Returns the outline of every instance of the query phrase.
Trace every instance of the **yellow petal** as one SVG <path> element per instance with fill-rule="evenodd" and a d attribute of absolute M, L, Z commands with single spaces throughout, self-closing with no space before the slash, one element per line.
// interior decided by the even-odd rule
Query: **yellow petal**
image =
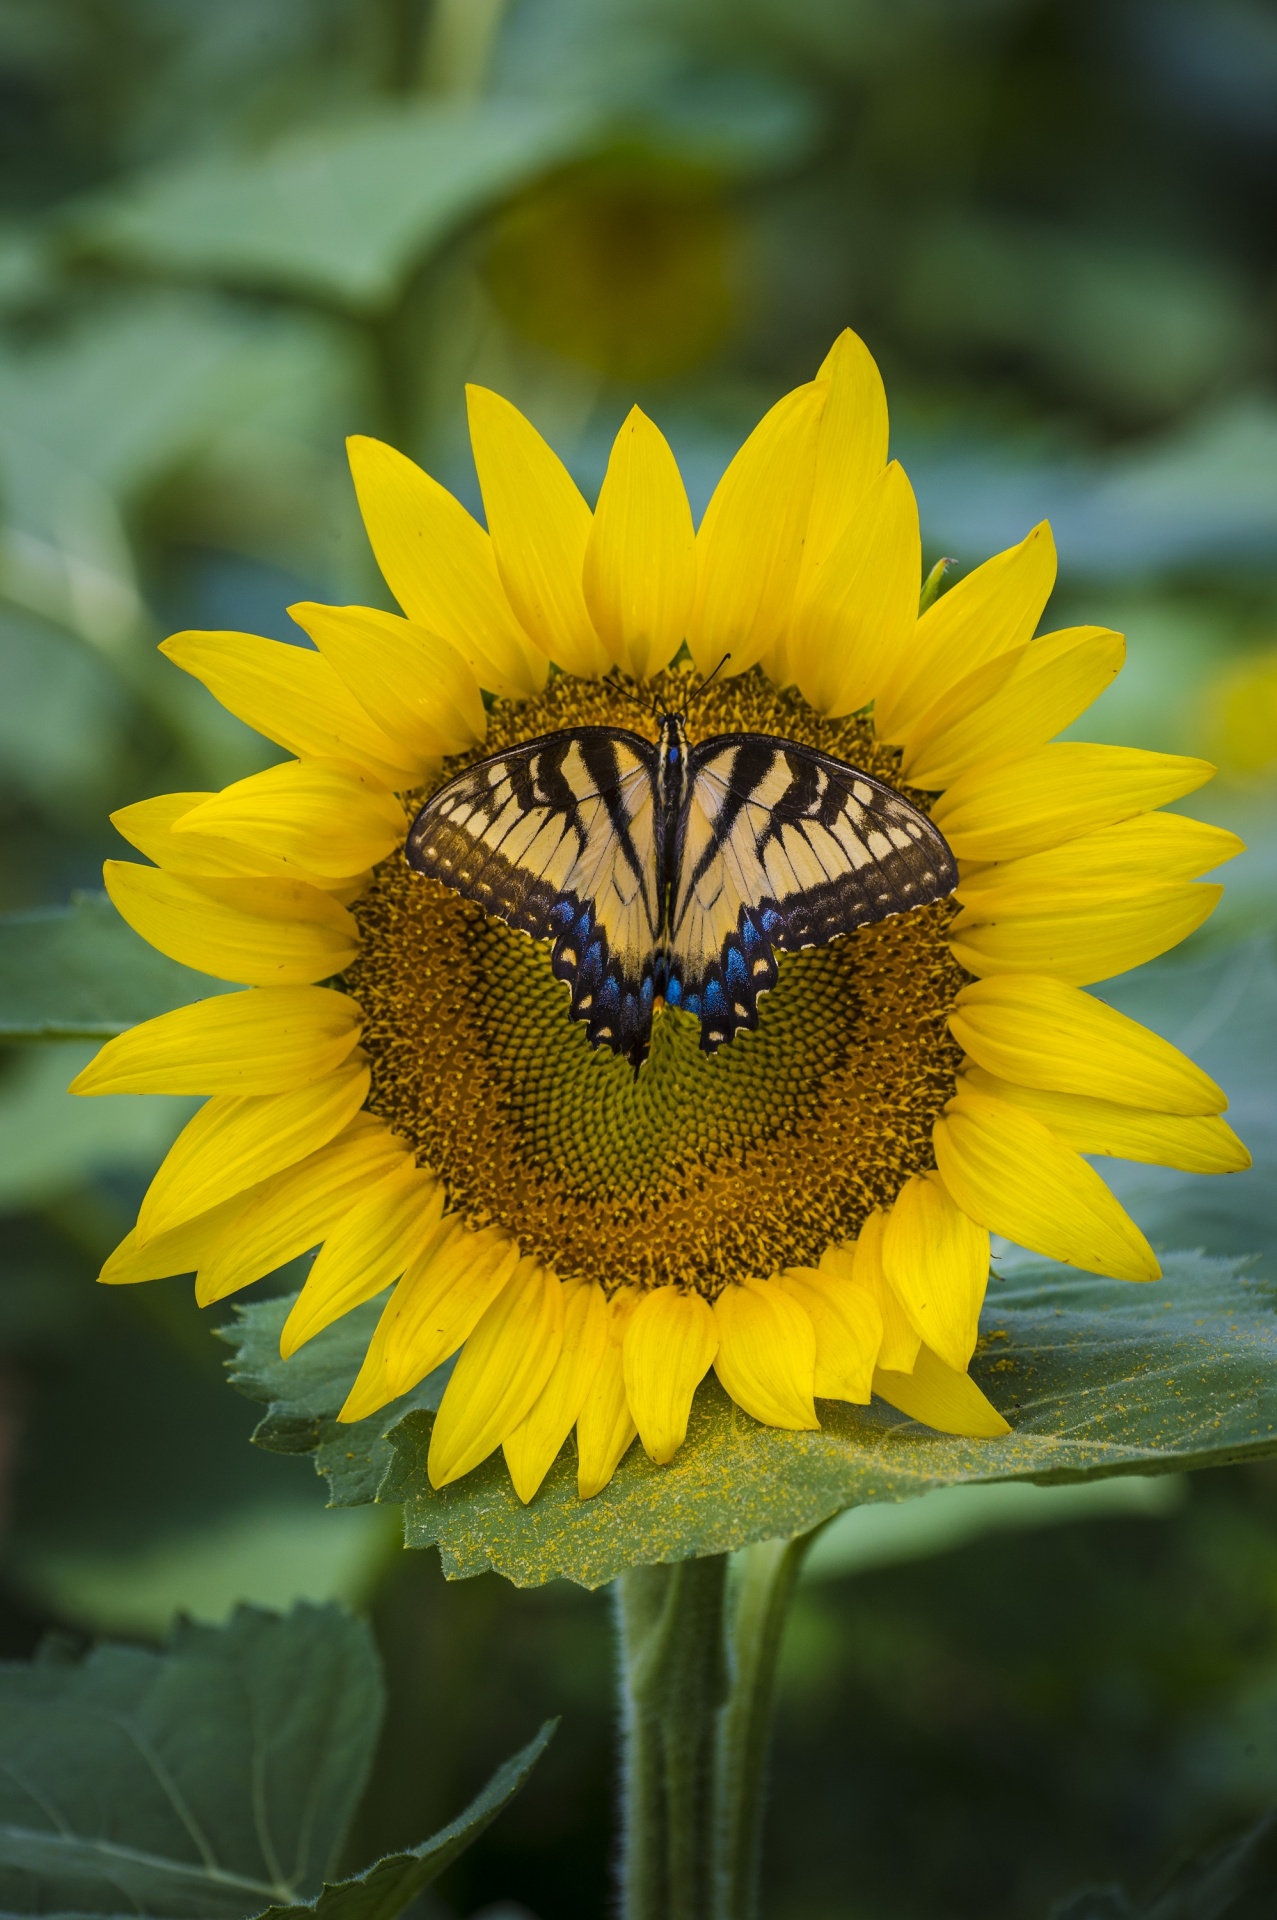
<path fill-rule="evenodd" d="M 872 1380 L 882 1341 L 882 1315 L 872 1295 L 847 1277 L 839 1277 L 833 1271 L 802 1267 L 785 1268 L 776 1282 L 802 1306 L 812 1323 L 816 1339 L 814 1396 L 868 1405 Z"/>
<path fill-rule="evenodd" d="M 635 406 L 615 438 L 584 558 L 583 585 L 586 603 L 598 634 L 611 659 L 635 679 L 643 680 L 668 664 L 683 642 L 695 583 L 695 536 L 686 493 L 675 458 L 659 429 Z"/>
<path fill-rule="evenodd" d="M 823 362 L 816 380 L 828 390 L 816 438 L 813 486 L 799 570 L 794 611 L 807 599 L 812 571 L 821 567 L 844 533 L 871 483 L 876 480 L 887 463 L 888 419 L 885 390 L 875 362 L 862 341 L 849 329 L 843 330 Z M 760 656 L 760 665 L 778 687 L 793 683 L 794 658 L 799 649 L 793 619 Z"/>
<path fill-rule="evenodd" d="M 1031 976 L 1003 976 L 973 983 L 960 990 L 948 1025 L 967 1055 L 993 1074 L 1025 1086 L 1089 1096 L 1179 1115 L 1206 1115 L 1221 1112 L 1228 1102 L 1218 1085 L 1168 1041 L 1090 995 L 1057 980 Z"/>
<path fill-rule="evenodd" d="M 883 1329 L 877 1364 L 906 1374 L 911 1370 L 920 1347 L 920 1336 L 885 1274 L 882 1251 L 888 1215 L 876 1207 L 866 1220 L 855 1244 L 853 1273 L 855 1284 L 869 1292 L 880 1312 Z M 822 1258 L 822 1271 L 828 1263 Z"/>
<path fill-rule="evenodd" d="M 1055 582 L 1056 554 L 1049 526 L 1043 521 L 1019 545 L 991 558 L 941 595 L 919 619 L 908 656 L 892 664 L 875 701 L 875 727 L 880 739 L 901 741 L 912 724 L 947 689 L 983 663 L 1031 640 Z"/>
<path fill-rule="evenodd" d="M 880 1371 L 874 1377 L 874 1391 L 889 1404 L 935 1431 L 970 1438 L 998 1438 L 1012 1431 L 1009 1425 L 965 1372 L 956 1372 L 924 1346 L 911 1374 Z"/>
<path fill-rule="evenodd" d="M 950 1194 L 969 1217 L 1023 1247 L 1085 1270 L 1134 1281 L 1158 1279 L 1161 1270 L 1147 1241 L 1092 1168 L 1076 1153 L 1061 1144 L 1041 1122 L 1011 1103 L 964 1091 L 950 1103 L 934 1128 L 934 1146 L 941 1176 Z"/>
<path fill-rule="evenodd" d="M 286 1359 L 327 1326 L 397 1281 L 431 1241 L 442 1218 L 445 1195 L 440 1181 L 423 1169 L 411 1163 L 396 1167 L 365 1194 L 342 1218 L 325 1242 L 281 1331 L 280 1354 Z"/>
<path fill-rule="evenodd" d="M 128 841 L 164 871 L 192 878 L 276 878 L 291 881 L 300 879 L 344 899 L 351 882 L 291 866 L 260 848 L 209 834 L 174 829 L 194 808 L 217 796 L 210 791 L 192 791 L 159 795 L 118 810 L 109 816 L 114 827 Z M 355 876 L 355 890 L 348 895 L 352 898 L 361 890 L 364 876 Z"/>
<path fill-rule="evenodd" d="M 669 1463 L 684 1440 L 694 1392 L 712 1363 L 719 1340 L 714 1312 L 700 1294 L 665 1285 L 650 1290 L 638 1302 L 626 1328 L 623 1355 L 627 1401 L 645 1449 L 658 1466 Z"/>
<path fill-rule="evenodd" d="M 1215 1115 L 1184 1116 L 1142 1109 L 1106 1099 L 1018 1086 L 975 1067 L 963 1074 L 961 1085 L 1023 1108 L 1047 1126 L 1058 1140 L 1077 1151 L 1169 1166 L 1188 1172 L 1212 1174 L 1243 1171 L 1251 1165 L 1250 1153 L 1224 1120 Z"/>
<path fill-rule="evenodd" d="M 361 1419 L 409 1391 L 461 1346 L 514 1274 L 519 1261 L 519 1248 L 507 1235 L 495 1230 L 472 1231 L 453 1217 L 445 1216 L 434 1239 L 407 1271 L 383 1311 L 359 1374 L 338 1417 L 345 1423 Z"/>
<path fill-rule="evenodd" d="M 406 823 L 403 807 L 393 794 L 332 762 L 287 761 L 232 784 L 174 823 L 174 833 L 206 832 L 261 848 L 288 865 L 336 877 L 359 873 L 385 858 L 403 840 Z"/>
<path fill-rule="evenodd" d="M 802 547 L 814 482 L 816 441 L 828 387 L 814 382 L 789 393 L 770 410 L 733 458 L 709 502 L 696 539 L 697 584 L 686 636 L 696 667 L 707 675 L 726 657 L 722 672 L 733 675 L 751 668 L 787 629 L 802 556 Z"/>
<path fill-rule="evenodd" d="M 934 789 L 944 788 L 973 768 L 984 768 L 1048 742 L 1088 708 L 1120 672 L 1126 654 L 1124 637 L 1107 629 L 1082 627 L 1047 635 L 1027 646 L 1002 687 L 972 713 L 912 751 L 908 742 L 901 769 L 911 784 Z"/>
<path fill-rule="evenodd" d="M 623 1350 L 625 1330 L 637 1299 L 632 1290 L 624 1289 L 609 1302 L 608 1341 L 577 1420 L 578 1496 L 582 1499 L 592 1498 L 608 1484 L 623 1456 L 639 1432 L 631 1414 L 625 1388 Z"/>
<path fill-rule="evenodd" d="M 446 1390 L 434 1423 L 427 1465 L 431 1486 L 437 1489 L 454 1482 L 486 1459 L 527 1415 L 550 1378 L 561 1348 L 564 1322 L 563 1287 L 552 1271 L 527 1258 L 521 1260 L 513 1278 L 492 1303 L 466 1342 Z"/>
<path fill-rule="evenodd" d="M 1030 642 L 992 657 L 949 686 L 911 723 L 901 742 L 902 762 L 916 758 L 933 740 L 953 730 L 992 701 L 1016 672 L 1028 653 Z"/>
<path fill-rule="evenodd" d="M 174 960 L 215 977 L 249 985 L 309 984 L 341 972 L 357 955 L 359 942 L 354 919 L 324 894 L 301 883 L 245 880 L 216 883 L 218 891 L 134 863 L 109 861 L 104 864 L 105 889 L 121 915 L 148 943 Z"/>
<path fill-rule="evenodd" d="M 467 386 L 470 434 L 496 565 L 510 605 L 530 639 L 563 670 L 581 677 L 598 677 L 612 664 L 593 627 L 582 589 L 582 571 L 592 523 L 591 512 L 565 467 L 534 427 L 509 402 L 486 388 Z"/>
<path fill-rule="evenodd" d="M 263 1182 L 237 1211 L 231 1224 L 213 1241 L 199 1268 L 195 1295 L 202 1306 L 225 1297 L 321 1243 L 370 1186 L 408 1158 L 407 1146 L 372 1116 L 361 1112 L 341 1135 L 307 1159 Z"/>
<path fill-rule="evenodd" d="M 409 459 L 384 443 L 361 435 L 347 439 L 348 456 L 365 527 L 383 576 L 409 619 L 451 643 L 474 671 L 481 685 L 495 694 L 520 700 L 540 692 L 546 683 L 548 662 L 521 631 L 502 589 L 487 534 L 456 499 Z"/>
<path fill-rule="evenodd" d="M 358 606 L 340 607 L 298 602 L 289 608 L 290 616 L 306 631 L 350 692 L 425 773 L 441 757 L 464 751 L 484 741 L 487 720 L 478 679 L 457 649 L 428 630 L 391 614 Z"/>
<path fill-rule="evenodd" d="M 895 1200 L 883 1236 L 882 1256 L 885 1275 L 925 1345 L 955 1370 L 964 1372 L 977 1343 L 980 1312 L 988 1282 L 990 1253 L 988 1232 L 957 1207 L 937 1174 L 911 1175 Z"/>
<path fill-rule="evenodd" d="M 894 462 L 871 481 L 844 532 L 821 565 L 807 570 L 794 603 L 789 645 L 790 668 L 807 702 L 820 713 L 835 716 L 855 711 L 873 699 L 886 665 L 909 649 L 917 622 L 921 556 L 917 509 L 912 489 L 899 464 Z"/>
<path fill-rule="evenodd" d="M 363 1026 L 363 1014 L 357 1002 L 344 993 L 317 987 L 257 988 L 196 1002 L 141 1024 L 107 1042 L 69 1086 L 75 1094 L 277 1094 L 308 1086 L 334 1072 L 350 1054 Z"/>
<path fill-rule="evenodd" d="M 802 560 L 802 576 L 822 565 L 841 538 L 865 492 L 886 465 L 888 448 L 888 409 L 883 382 L 871 354 L 855 332 L 843 330 L 819 370 L 816 380 L 828 388 L 816 442 L 815 473 Z"/>
<path fill-rule="evenodd" d="M 138 1212 L 137 1233 L 146 1240 L 202 1213 L 313 1153 L 344 1129 L 364 1104 L 370 1085 L 369 1067 L 357 1058 L 323 1080 L 290 1092 L 259 1096 L 222 1095 L 209 1099 L 180 1133 L 154 1177 Z"/>
<path fill-rule="evenodd" d="M 602 1288 L 592 1282 L 583 1282 L 564 1289 L 563 1343 L 554 1369 L 534 1406 L 501 1444 L 516 1494 L 526 1504 L 532 1500 L 577 1420 L 609 1345 L 609 1310 Z"/>
<path fill-rule="evenodd" d="M 1092 905 L 1108 897 L 1126 898 L 1155 884 L 1197 878 L 1244 851 L 1244 843 L 1233 833 L 1177 813 L 1150 812 L 1032 855 L 963 871 L 956 898 L 974 910 L 989 907 L 1027 914 L 1049 912 L 1076 905 Z"/>
<path fill-rule="evenodd" d="M 726 1286 L 713 1306 L 719 1341 L 713 1364 L 721 1384 L 734 1401 L 763 1424 L 793 1430 L 815 1430 L 819 1425 L 813 1402 L 816 1338 L 812 1322 L 797 1299 L 775 1283 L 750 1280 Z"/>
<path fill-rule="evenodd" d="M 104 1284 L 134 1284 L 196 1271 L 220 1236 L 231 1227 L 247 1203 L 247 1196 L 239 1195 L 201 1216 L 145 1241 L 141 1240 L 135 1227 L 116 1247 L 101 1269 L 97 1279 Z"/>
<path fill-rule="evenodd" d="M 1007 860 L 1034 853 L 1152 809 L 1195 790 L 1212 777 L 1215 768 L 1203 760 L 1130 748 L 1064 742 L 1048 745 L 993 770 L 976 769 L 955 783 L 936 801 L 932 815 L 959 860 Z"/>
<path fill-rule="evenodd" d="M 1203 923 L 1218 903 L 1224 889 L 1219 884 L 1181 883 L 1151 889 L 1122 901 L 1109 901 L 1088 910 L 985 920 L 975 913 L 960 915 L 952 928 L 950 946 L 959 963 L 975 976 L 1038 972 L 1081 987 L 1132 969 L 1176 946 Z"/>
<path fill-rule="evenodd" d="M 159 650 L 184 671 L 201 681 L 221 704 L 258 731 L 300 757 L 350 761 L 390 788 L 412 785 L 420 773 L 416 762 L 371 719 L 321 654 L 299 647 L 244 633 L 183 631 L 162 642 Z"/>

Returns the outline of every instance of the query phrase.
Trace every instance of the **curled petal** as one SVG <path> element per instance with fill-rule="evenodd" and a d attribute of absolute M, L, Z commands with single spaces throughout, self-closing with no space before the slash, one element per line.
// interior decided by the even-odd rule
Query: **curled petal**
<path fill-rule="evenodd" d="M 714 1360 L 719 1338 L 713 1310 L 699 1294 L 659 1285 L 640 1299 L 626 1329 L 623 1354 L 626 1391 L 631 1411 L 645 1450 L 658 1465 L 668 1464 L 684 1441 L 694 1391 Z"/>
<path fill-rule="evenodd" d="M 793 1295 L 774 1283 L 751 1280 L 724 1288 L 713 1307 L 719 1338 L 713 1365 L 724 1388 L 735 1402 L 766 1425 L 795 1430 L 811 1430 L 819 1427 L 813 1403 L 816 1338 L 811 1318 Z"/>
<path fill-rule="evenodd" d="M 471 1471 L 491 1454 L 530 1412 L 552 1374 L 561 1349 L 564 1320 L 563 1287 L 552 1271 L 526 1258 L 480 1320 L 464 1346 L 436 1416 L 426 1467 L 432 1487 L 442 1488 Z"/>
<path fill-rule="evenodd" d="M 894 1203 L 884 1231 L 882 1253 L 885 1274 L 926 1346 L 958 1372 L 964 1372 L 977 1343 L 980 1311 L 988 1282 L 990 1252 L 988 1230 L 972 1221 L 953 1201 L 937 1174 L 910 1176 Z"/>
<path fill-rule="evenodd" d="M 610 1343 L 609 1310 L 601 1288 L 588 1280 L 565 1288 L 563 1342 L 555 1367 L 535 1404 L 502 1443 L 506 1462 L 518 1497 L 527 1504 L 534 1497 L 581 1412 Z"/>
<path fill-rule="evenodd" d="M 1158 1279 L 1161 1270 L 1147 1240 L 1087 1162 L 1061 1143 L 1043 1123 L 1016 1105 L 964 1090 L 948 1106 L 934 1128 L 935 1153 L 945 1187 L 970 1218 L 1028 1249 L 1088 1271 L 1136 1281 Z"/>
<path fill-rule="evenodd" d="M 874 1392 L 911 1418 L 939 1432 L 970 1438 L 999 1438 L 1012 1431 L 1008 1423 L 965 1372 L 954 1370 L 924 1346 L 911 1373 L 907 1374 L 881 1370 L 874 1376 Z"/>

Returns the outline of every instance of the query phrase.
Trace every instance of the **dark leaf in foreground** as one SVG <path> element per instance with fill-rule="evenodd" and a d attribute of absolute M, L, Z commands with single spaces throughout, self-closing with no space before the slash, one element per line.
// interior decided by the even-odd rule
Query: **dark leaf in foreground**
<path fill-rule="evenodd" d="M 1055 1908 L 1053 1920 L 1268 1920 L 1277 1909 L 1277 1814 L 1269 1812 L 1250 1830 L 1183 1864 L 1162 1891 L 1144 1903 L 1134 1903 L 1120 1887 L 1085 1889 Z"/>
<path fill-rule="evenodd" d="M 391 1920 L 476 1840 L 521 1789 L 556 1730 L 557 1721 L 545 1722 L 534 1740 L 499 1768 L 487 1784 L 458 1817 L 417 1848 L 386 1856 L 358 1875 L 326 1885 L 316 1900 L 285 1906 L 273 1905 L 259 1920 L 304 1920 L 308 1914 L 323 1920 Z"/>
<path fill-rule="evenodd" d="M 367 1627 L 333 1607 L 299 1605 L 286 1618 L 244 1607 L 222 1629 L 181 1622 L 164 1652 L 104 1644 L 79 1661 L 49 1647 L 32 1663 L 0 1666 L 0 1908 L 9 1913 L 62 1911 L 236 1920 L 275 1901 L 316 1893 L 331 1870 L 368 1770 L 383 1711 L 378 1663 Z"/>
<path fill-rule="evenodd" d="M 135 1920 L 302 1920 L 391 1920 L 484 1830 L 522 1786 L 555 1730 L 552 1722 L 503 1767 L 457 1819 L 419 1847 L 383 1859 L 354 1877 L 329 1882 L 366 1779 L 382 1718 L 384 1695 L 369 1628 L 334 1606 L 299 1605 L 285 1618 L 243 1606 L 224 1628 L 181 1622 L 164 1652 L 106 1644 L 80 1661 L 52 1642 L 33 1663 L 0 1666 L 0 1911 L 5 1915 L 133 1915 Z"/>

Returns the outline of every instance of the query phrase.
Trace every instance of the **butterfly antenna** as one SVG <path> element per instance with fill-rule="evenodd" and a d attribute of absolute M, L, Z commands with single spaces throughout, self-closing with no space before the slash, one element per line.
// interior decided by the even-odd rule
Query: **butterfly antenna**
<path fill-rule="evenodd" d="M 709 674 L 689 698 L 685 705 L 690 707 L 694 701 L 699 700 L 706 692 L 722 668 L 730 657 L 730 650 L 722 656 Z"/>
<path fill-rule="evenodd" d="M 633 704 L 646 714 L 648 710 L 648 702 L 623 683 L 619 677 L 614 679 L 608 676 L 607 683 L 613 691 Z"/>

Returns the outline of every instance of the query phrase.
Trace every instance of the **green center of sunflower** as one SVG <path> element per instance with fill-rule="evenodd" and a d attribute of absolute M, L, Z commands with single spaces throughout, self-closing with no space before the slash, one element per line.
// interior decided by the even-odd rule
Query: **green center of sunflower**
<path fill-rule="evenodd" d="M 782 957 L 776 987 L 759 1002 L 759 1027 L 710 1056 L 700 1052 L 698 1022 L 669 1008 L 658 1009 L 650 1057 L 637 1075 L 625 1060 L 589 1046 L 583 1025 L 568 1020 L 568 989 L 551 975 L 548 950 L 410 869 L 400 853 L 384 862 L 355 911 L 363 951 L 346 978 L 369 1018 L 363 1043 L 373 1065 L 371 1105 L 447 1183 L 452 1203 L 475 1225 L 501 1224 L 564 1278 L 589 1277 L 607 1285 L 692 1283 L 712 1298 L 725 1283 L 815 1261 L 828 1243 L 854 1236 L 873 1206 L 890 1203 L 909 1174 L 932 1167 L 931 1128 L 952 1093 L 961 1055 L 945 1024 L 964 975 L 945 939 L 956 908 L 946 900 L 862 930 L 824 949 Z M 898 785 L 898 756 L 857 719 L 826 721 L 756 671 L 706 688 L 688 723 L 694 740 L 736 730 L 772 733 L 815 746 Z M 482 755 L 563 727 L 609 723 L 656 735 L 609 685 L 559 677 L 537 701 L 495 707 Z M 670 673 L 652 683 L 656 701 L 682 706 L 689 681 Z M 447 763 L 444 778 L 458 770 L 478 753 Z"/>

